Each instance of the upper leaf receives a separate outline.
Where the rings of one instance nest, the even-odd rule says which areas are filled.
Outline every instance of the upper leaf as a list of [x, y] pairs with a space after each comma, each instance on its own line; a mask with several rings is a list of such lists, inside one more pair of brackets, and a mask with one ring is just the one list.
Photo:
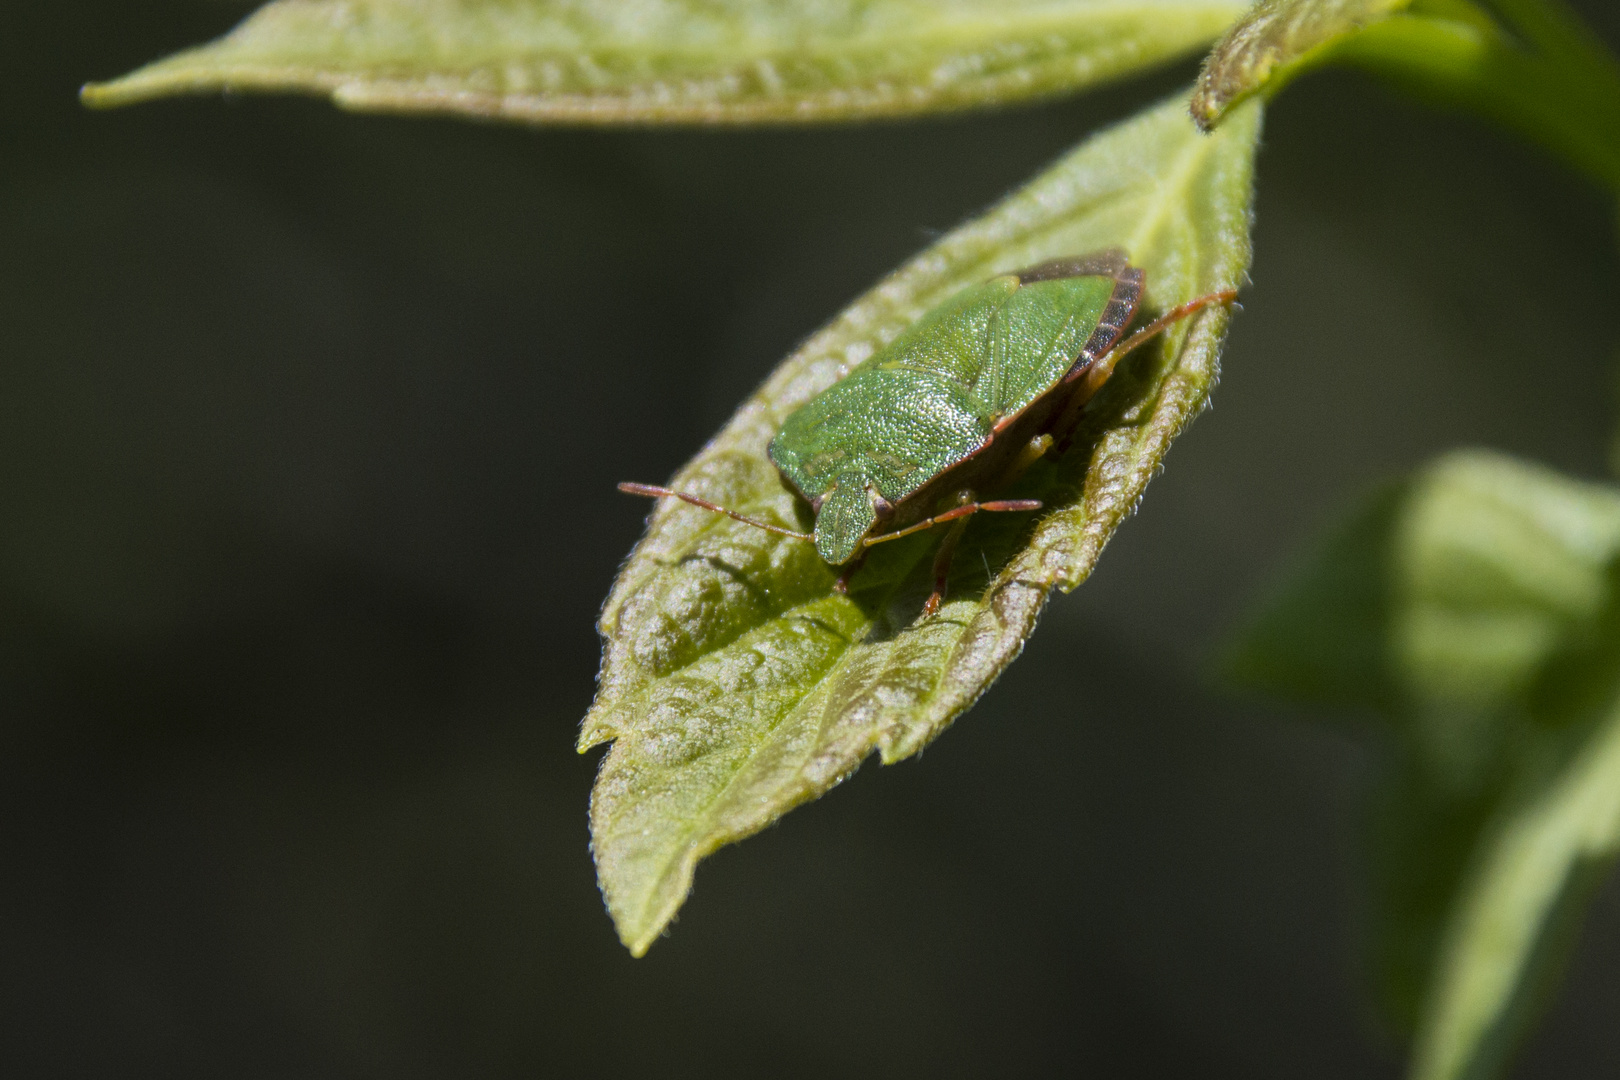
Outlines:
[[1223, 36], [1206, 60], [1190, 106], [1193, 117], [1206, 130], [1214, 126], [1233, 104], [1271, 84], [1272, 91], [1320, 59], [1330, 46], [1366, 25], [1408, 5], [1412, 0], [1261, 0]]
[[226, 90], [293, 90], [328, 95], [341, 107], [362, 110], [453, 113], [532, 122], [743, 122], [832, 120], [940, 111], [1063, 93], [1187, 54], [1213, 40], [1242, 9], [1242, 0], [636, 0], [276, 0], [214, 43], [159, 61], [111, 83], [87, 85], [83, 98], [92, 105], [115, 105], [180, 93]]
[[[1109, 535], [1134, 506], [1175, 435], [1202, 406], [1214, 378], [1228, 313], [1212, 307], [1131, 358], [1104, 389], [1094, 416], [1065, 457], [1030, 469], [1011, 494], [1044, 500], [1042, 515], [986, 515], [967, 531], [941, 614], [923, 619], [934, 537], [925, 534], [876, 548], [846, 597], [832, 593], [833, 574], [808, 543], [776, 537], [672, 500], [659, 507], [609, 596], [600, 624], [606, 643], [598, 698], [583, 726], [581, 749], [613, 739], [592, 800], [592, 831], [601, 885], [624, 942], [638, 955], [648, 948], [684, 901], [697, 860], [840, 782], [874, 749], [890, 762], [916, 752], [973, 702], [1020, 650], [1052, 588], [1072, 589], [1088, 575]], [[987, 215], [953, 232], [872, 289], [792, 355], [675, 480], [675, 486], [745, 512], [802, 527], [809, 519], [766, 458], [766, 445], [787, 415], [959, 288], [1051, 258], [1119, 245], [1147, 272], [1147, 308], [1158, 310], [1243, 281], [1248, 263], [1252, 159], [1261, 117], [1257, 107], [1240, 112], [1214, 137], [1199, 136], [1177, 98], [1096, 136]]]
[[1606, 867], [1620, 848], [1620, 594], [1615, 573], [1620, 552], [1620, 493], [1610, 486], [1580, 483], [1491, 453], [1450, 454], [1400, 486], [1379, 493], [1297, 573], [1243, 637], [1231, 665], [1242, 680], [1297, 698], [1372, 705], [1394, 721], [1399, 751], [1377, 831], [1377, 952], [1387, 1003], [1417, 1030], [1413, 1075], [1418, 1080], [1488, 1077], [1500, 1069], [1553, 973], [1593, 869]]

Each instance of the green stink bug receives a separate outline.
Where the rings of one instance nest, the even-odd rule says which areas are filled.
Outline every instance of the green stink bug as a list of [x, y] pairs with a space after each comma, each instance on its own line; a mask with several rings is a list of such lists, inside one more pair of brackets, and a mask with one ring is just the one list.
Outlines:
[[814, 532], [804, 533], [761, 522], [692, 495], [653, 485], [619, 484], [625, 493], [678, 499], [776, 534], [813, 542], [826, 563], [844, 568], [836, 587], [844, 591], [869, 547], [945, 523], [954, 523], [935, 556], [935, 587], [924, 614], [938, 612], [951, 559], [968, 518], [979, 512], [1033, 511], [1042, 507], [1038, 500], [979, 500], [978, 493], [1004, 486], [1041, 455], [1065, 449], [1083, 410], [1126, 354], [1171, 324], [1209, 305], [1234, 301], [1235, 290], [1212, 293], [1182, 304], [1120, 341], [1138, 308], [1146, 276], [1118, 249], [1054, 260], [964, 289], [940, 304], [834, 384], [789, 415], [767, 449], [783, 479], [809, 504], [815, 516]]

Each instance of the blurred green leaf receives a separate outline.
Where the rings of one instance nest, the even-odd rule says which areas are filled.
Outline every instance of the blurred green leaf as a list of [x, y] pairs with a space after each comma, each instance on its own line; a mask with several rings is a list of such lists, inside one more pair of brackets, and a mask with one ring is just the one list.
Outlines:
[[1371, 706], [1389, 720], [1398, 754], [1376, 824], [1375, 949], [1385, 1002], [1416, 1031], [1413, 1077], [1422, 1080], [1494, 1076], [1555, 977], [1590, 880], [1620, 849], [1620, 563], [1620, 490], [1579, 482], [1499, 455], [1462, 451], [1375, 495], [1292, 576], [1233, 648], [1228, 669], [1242, 683], [1298, 700]]
[[1493, 820], [1452, 914], [1415, 1046], [1413, 1080], [1445, 1080], [1496, 1075], [1542, 1002], [1564, 960], [1590, 889], [1608, 872], [1620, 850], [1620, 619], [1610, 618], [1604, 627], [1599, 685], [1581, 688], [1601, 695], [1601, 710], [1543, 717], [1570, 723], [1573, 730], [1546, 732], [1520, 750], [1526, 757], [1507, 804]]
[[[581, 749], [614, 739], [592, 798], [592, 830], [601, 886], [624, 942], [638, 955], [648, 948], [683, 903], [698, 860], [839, 783], [874, 749], [889, 763], [915, 753], [975, 700], [1020, 651], [1053, 587], [1070, 590], [1086, 578], [1113, 529], [1130, 513], [1175, 435], [1199, 411], [1214, 380], [1228, 313], [1210, 308], [1122, 367], [1106, 387], [1090, 426], [1061, 461], [1034, 466], [1014, 490], [1046, 502], [1039, 519], [1009, 514], [972, 525], [955, 562], [949, 598], [938, 618], [921, 619], [935, 539], [925, 535], [876, 548], [846, 597], [831, 592], [833, 574], [808, 544], [775, 537], [671, 500], [658, 508], [609, 597], [600, 624], [606, 643], [598, 698], [583, 726]], [[935, 305], [968, 283], [1057, 256], [1122, 245], [1147, 272], [1147, 307], [1158, 311], [1200, 294], [1241, 284], [1248, 264], [1252, 160], [1261, 119], [1258, 106], [1234, 115], [1216, 136], [1200, 136], [1177, 98], [1096, 136], [985, 216], [953, 232], [881, 282], [791, 356], [675, 480], [676, 486], [753, 514], [804, 524], [808, 513], [785, 489], [764, 451], [783, 418]]]
[[1417, 477], [1379, 493], [1331, 535], [1245, 632], [1229, 659], [1232, 672], [1247, 685], [1300, 700], [1362, 704], [1402, 717], [1439, 708], [1487, 712], [1524, 690], [1572, 624], [1596, 617], [1608, 558], [1620, 544], [1620, 497], [1607, 487], [1575, 483], [1550, 472], [1485, 452], [1460, 452], [1441, 459]]
[[1206, 60], [1189, 107], [1194, 118], [1205, 130], [1212, 128], [1232, 105], [1269, 86], [1273, 92], [1294, 76], [1324, 59], [1330, 46], [1373, 22], [1409, 4], [1412, 0], [1261, 0], [1220, 39]]
[[223, 39], [160, 61], [113, 82], [85, 87], [84, 98], [90, 105], [111, 106], [180, 93], [244, 90], [299, 91], [327, 95], [345, 109], [442, 112], [521, 121], [754, 123], [849, 119], [942, 111], [1068, 92], [1184, 55], [1208, 44], [1242, 9], [1241, 0], [625, 0], [280, 0], [267, 5]]

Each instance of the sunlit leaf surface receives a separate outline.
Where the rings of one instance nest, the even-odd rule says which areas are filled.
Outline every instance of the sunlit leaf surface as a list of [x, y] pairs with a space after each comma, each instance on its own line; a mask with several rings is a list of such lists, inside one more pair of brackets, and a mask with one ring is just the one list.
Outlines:
[[[775, 537], [671, 500], [659, 508], [612, 591], [600, 624], [606, 643], [598, 698], [583, 726], [581, 748], [616, 739], [601, 769], [592, 807], [593, 838], [602, 888], [625, 943], [639, 955], [655, 940], [685, 898], [697, 860], [840, 782], [874, 749], [890, 762], [916, 752], [973, 702], [1020, 650], [1052, 588], [1071, 589], [1087, 577], [1111, 532], [1133, 508], [1176, 433], [1199, 411], [1214, 380], [1228, 312], [1210, 308], [1127, 362], [1105, 388], [1090, 426], [1061, 462], [1033, 467], [1010, 494], [1045, 500], [1041, 515], [1004, 514], [973, 522], [955, 562], [949, 599], [938, 618], [922, 619], [934, 538], [925, 535], [876, 548], [847, 598], [830, 591], [834, 575], [807, 543]], [[947, 236], [862, 297], [788, 359], [674, 481], [682, 489], [784, 524], [809, 521], [765, 456], [766, 444], [788, 414], [958, 288], [1046, 259], [1119, 244], [1147, 271], [1147, 307], [1156, 311], [1209, 291], [1241, 285], [1248, 262], [1251, 169], [1260, 116], [1257, 107], [1237, 115], [1213, 137], [1199, 135], [1178, 98], [1095, 137], [987, 215]]]
[[1620, 605], [1615, 562], [1620, 553], [1620, 492], [1608, 485], [1581, 483], [1490, 453], [1451, 454], [1408, 482], [1379, 494], [1293, 576], [1241, 640], [1231, 668], [1246, 683], [1299, 699], [1372, 706], [1391, 721], [1399, 756], [1376, 829], [1378, 963], [1387, 1005], [1415, 1030], [1415, 1080], [1496, 1076], [1555, 975], [1588, 886], [1620, 850]]
[[93, 105], [113, 105], [180, 93], [228, 90], [288, 90], [328, 95], [339, 105], [352, 109], [457, 113], [513, 120], [599, 123], [672, 121], [710, 123], [848, 119], [955, 109], [1066, 92], [1194, 52], [1213, 40], [1243, 10], [1242, 0], [277, 0], [216, 42], [161, 60], [115, 82], [86, 87], [85, 99]]
[[1317, 60], [1328, 46], [1407, 4], [1412, 0], [1262, 0], [1226, 33], [1207, 58], [1190, 106], [1195, 120], [1206, 129], [1216, 124], [1227, 109], [1271, 83], [1278, 84]]

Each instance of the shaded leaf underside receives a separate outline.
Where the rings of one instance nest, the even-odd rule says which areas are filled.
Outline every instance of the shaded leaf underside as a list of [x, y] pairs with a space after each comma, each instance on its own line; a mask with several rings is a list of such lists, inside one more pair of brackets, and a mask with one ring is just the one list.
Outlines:
[[[626, 944], [638, 955], [651, 945], [685, 899], [697, 860], [838, 783], [875, 749], [887, 763], [916, 752], [973, 702], [1020, 650], [1052, 588], [1071, 589], [1087, 576], [1112, 530], [1130, 513], [1175, 435], [1199, 411], [1215, 378], [1228, 313], [1211, 308], [1136, 355], [1107, 386], [1091, 425], [1061, 462], [1033, 467], [1016, 494], [1044, 500], [1047, 511], [974, 521], [958, 555], [949, 598], [938, 618], [922, 619], [933, 539], [925, 535], [877, 548], [847, 598], [831, 593], [832, 572], [806, 543], [774, 537], [679, 503], [660, 506], [608, 599], [600, 626], [606, 642], [598, 698], [583, 726], [581, 749], [614, 739], [592, 799], [592, 831], [602, 889]], [[883, 281], [788, 358], [715, 439], [675, 479], [676, 486], [749, 513], [802, 527], [808, 520], [768, 462], [764, 447], [787, 415], [959, 287], [1050, 258], [1121, 245], [1147, 273], [1147, 306], [1156, 311], [1202, 293], [1241, 285], [1248, 262], [1252, 158], [1261, 114], [1246, 108], [1213, 137], [1198, 135], [1178, 98], [1095, 137], [984, 217], [954, 232]]]
[[1072, 90], [1193, 52], [1212, 41], [1243, 8], [1241, 0], [597, 0], [276, 0], [220, 40], [156, 62], [116, 81], [85, 87], [87, 103], [110, 106], [175, 94], [228, 90], [280, 90], [328, 95], [342, 107], [364, 110], [446, 112], [522, 121], [751, 123], [898, 115], [1025, 99]]

